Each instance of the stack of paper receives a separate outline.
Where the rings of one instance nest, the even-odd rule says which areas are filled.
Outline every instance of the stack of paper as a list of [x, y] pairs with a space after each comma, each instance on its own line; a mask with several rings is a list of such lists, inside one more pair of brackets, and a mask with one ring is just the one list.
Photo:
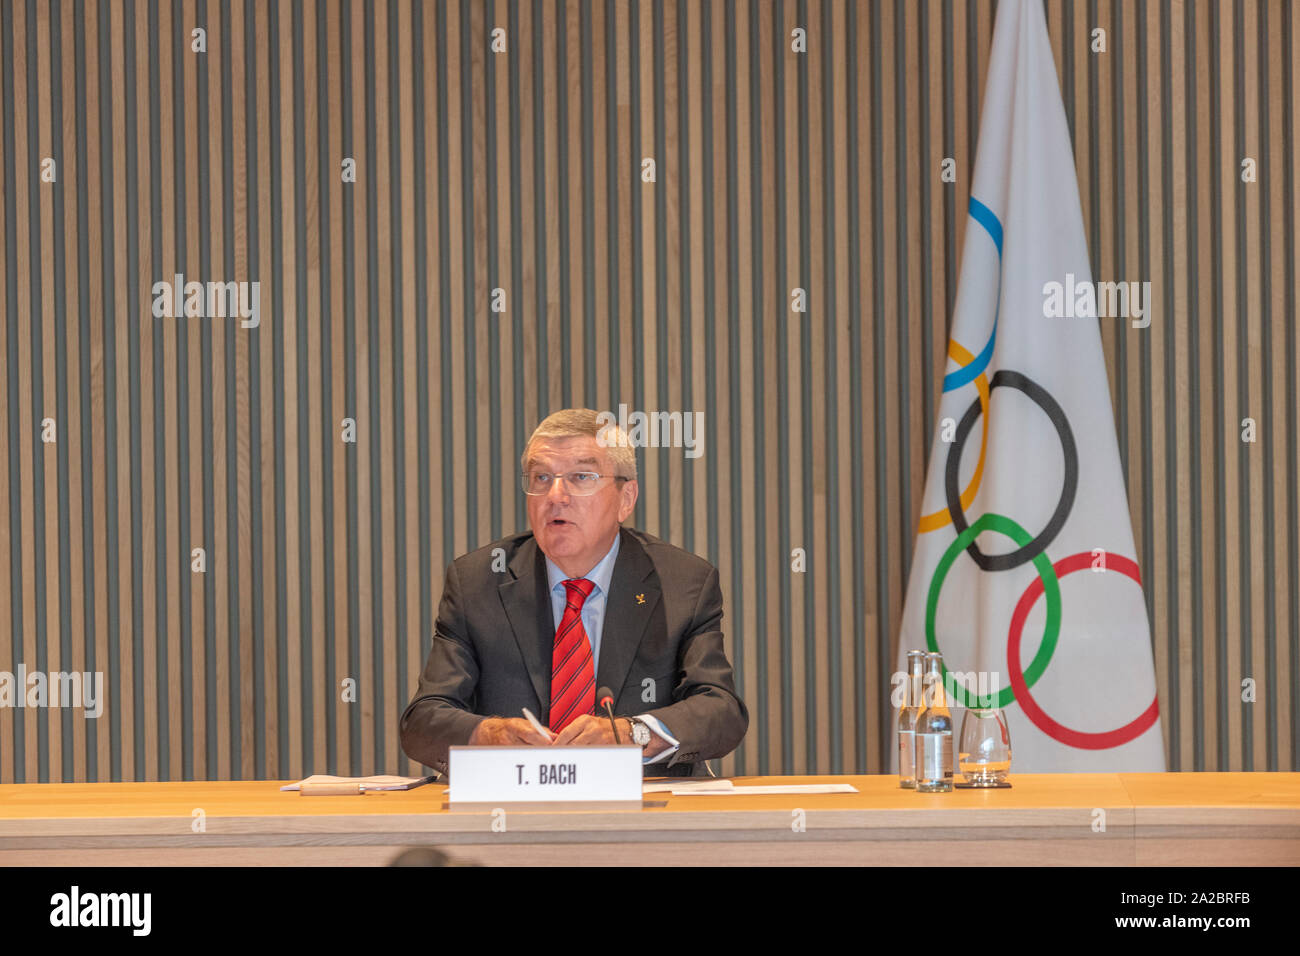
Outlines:
[[433, 777], [405, 777], [390, 775], [381, 775], [366, 777], [344, 777], [316, 774], [299, 782], [281, 787], [281, 791], [300, 791], [306, 794], [313, 793], [363, 793], [367, 791], [398, 791], [412, 789], [432, 781]]
[[737, 786], [731, 780], [723, 778], [714, 779], [708, 778], [684, 779], [644, 784], [643, 793], [670, 793], [676, 795], [751, 795], [856, 793], [858, 789], [847, 783], [824, 784], [748, 785]]

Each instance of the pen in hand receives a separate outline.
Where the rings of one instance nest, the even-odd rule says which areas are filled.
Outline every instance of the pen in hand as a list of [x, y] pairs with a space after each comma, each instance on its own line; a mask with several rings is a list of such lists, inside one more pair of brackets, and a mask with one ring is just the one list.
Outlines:
[[531, 711], [526, 707], [521, 710], [523, 715], [533, 727], [549, 741], [553, 743], [554, 739], [553, 736], [547, 728], [541, 724]]

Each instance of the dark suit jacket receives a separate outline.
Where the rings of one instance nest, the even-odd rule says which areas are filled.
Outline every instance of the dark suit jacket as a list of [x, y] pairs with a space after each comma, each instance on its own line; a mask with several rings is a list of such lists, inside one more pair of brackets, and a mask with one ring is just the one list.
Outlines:
[[[727, 755], [740, 744], [748, 725], [747, 709], [735, 691], [732, 669], [723, 649], [721, 589], [717, 570], [706, 560], [639, 531], [623, 528], [606, 602], [596, 684], [613, 690], [616, 716], [653, 715], [681, 742], [670, 761], [646, 766], [646, 775], [703, 775], [702, 761]], [[530, 532], [508, 537], [457, 559], [448, 567], [432, 645], [418, 688], [400, 721], [400, 741], [406, 755], [446, 776], [449, 746], [464, 745], [483, 716], [519, 717], [525, 706], [548, 725], [555, 625], [544, 557]], [[493, 570], [494, 550], [504, 548], [505, 570]]]

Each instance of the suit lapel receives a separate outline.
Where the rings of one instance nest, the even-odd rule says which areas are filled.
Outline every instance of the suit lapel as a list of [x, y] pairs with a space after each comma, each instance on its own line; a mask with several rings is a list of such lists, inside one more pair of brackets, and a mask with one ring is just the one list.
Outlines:
[[545, 724], [549, 718], [550, 687], [555, 626], [543, 555], [534, 538], [529, 537], [519, 547], [509, 565], [513, 577], [499, 586], [499, 595], [536, 693], [542, 711], [536, 715]]
[[608, 687], [617, 697], [625, 682], [647, 626], [660, 598], [660, 589], [656, 580], [648, 580], [654, 572], [654, 566], [638, 538], [626, 529], [620, 529], [621, 539], [605, 607], [597, 685]]

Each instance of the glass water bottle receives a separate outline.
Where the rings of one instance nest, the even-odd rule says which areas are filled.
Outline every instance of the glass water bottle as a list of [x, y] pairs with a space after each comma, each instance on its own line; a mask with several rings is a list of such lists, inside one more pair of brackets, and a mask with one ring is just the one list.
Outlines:
[[907, 671], [905, 677], [903, 701], [898, 713], [899, 786], [903, 788], [914, 789], [916, 785], [915, 768], [915, 727], [922, 711], [921, 691], [924, 671], [925, 652], [919, 650], [907, 652]]
[[915, 789], [919, 792], [938, 792], [951, 791], [953, 787], [953, 730], [952, 719], [947, 705], [942, 673], [942, 655], [936, 652], [925, 654], [925, 661], [922, 691], [924, 708], [915, 725]]

